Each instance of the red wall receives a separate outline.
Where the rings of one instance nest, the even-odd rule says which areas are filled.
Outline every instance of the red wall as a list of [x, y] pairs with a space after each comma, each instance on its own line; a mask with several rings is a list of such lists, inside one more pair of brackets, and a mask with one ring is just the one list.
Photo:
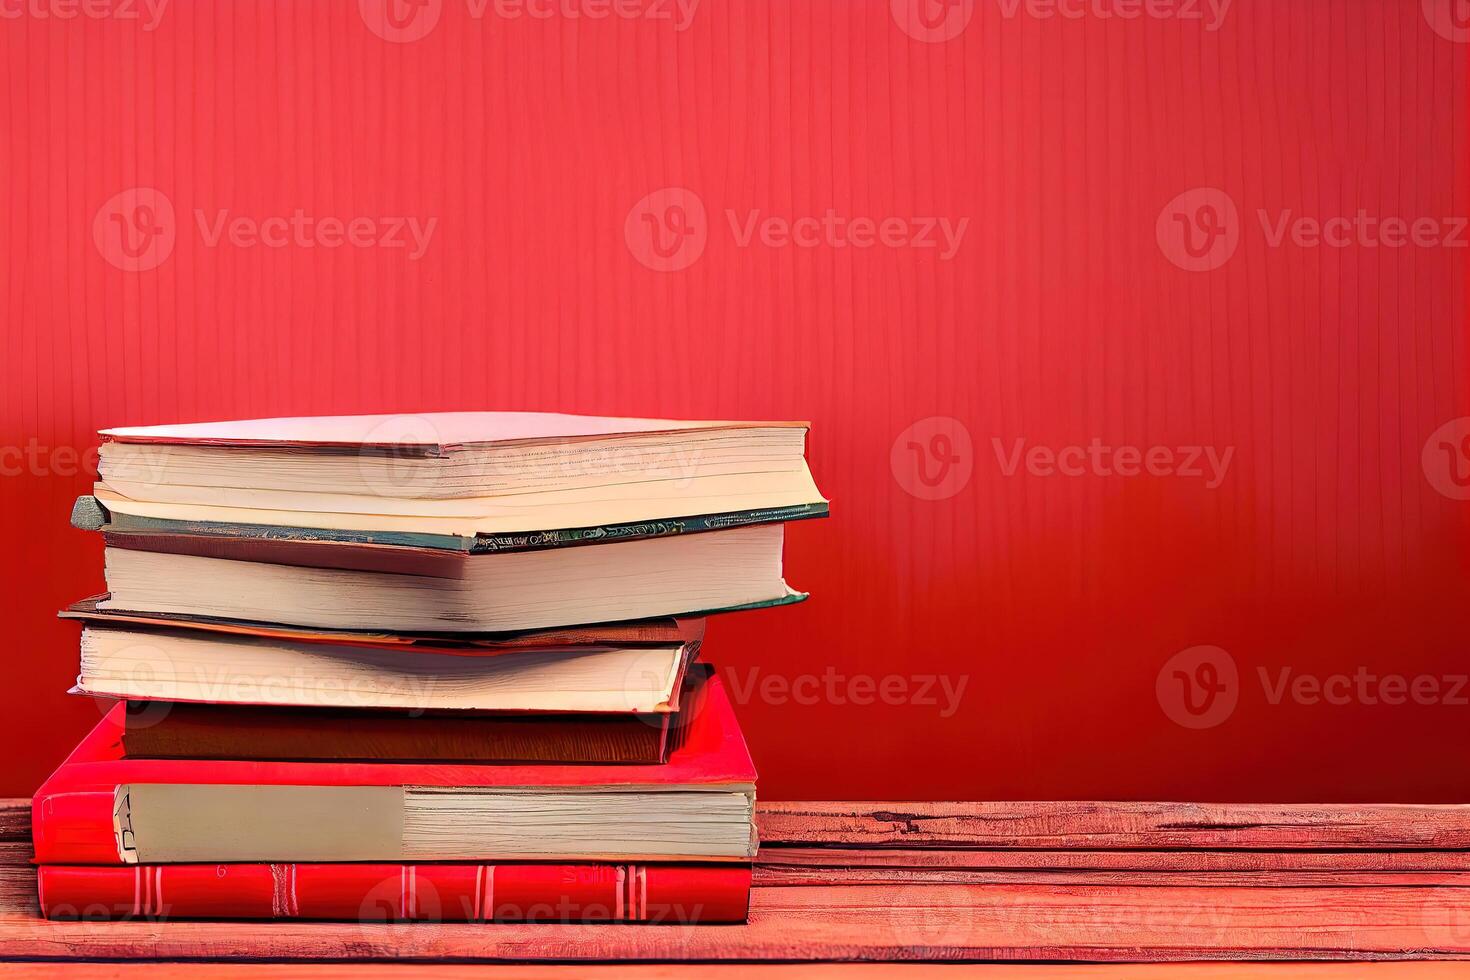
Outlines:
[[[384, 21], [381, 2], [170, 2], [155, 25], [143, 0], [0, 0], [0, 317], [5, 375], [0, 392], [0, 593], [7, 629], [0, 794], [27, 795], [98, 715], [66, 691], [76, 670], [75, 631], [52, 611], [102, 586], [98, 540], [67, 528], [69, 501], [90, 483], [76, 460], [98, 426], [285, 414], [508, 408], [673, 416], [812, 419], [811, 460], [834, 517], [790, 530], [788, 580], [815, 595], [806, 606], [717, 620], [707, 650], [735, 686], [766, 797], [1470, 800], [1464, 597], [1470, 571], [1470, 508], [1449, 464], [1470, 467], [1469, 429], [1434, 430], [1470, 414], [1465, 342], [1466, 190], [1466, 47], [1447, 0], [1235, 0], [1217, 25], [1201, 0], [1130, 19], [1130, 0], [1053, 8], [993, 0], [908, 11], [907, 0], [702, 0], [687, 23], [621, 16], [645, 1], [557, 0], [548, 19], [464, 0], [427, 0]], [[332, 244], [352, 218], [374, 244], [397, 216], [436, 221], [426, 249]], [[1314, 245], [1307, 220], [1357, 215], [1429, 220], [1415, 243], [1362, 222]], [[1008, 467], [1017, 439], [1026, 447], [1134, 447], [1119, 459], [1063, 453], [1069, 476], [1036, 458]], [[1213, 488], [1174, 449], [1135, 475], [1151, 447], [1210, 447], [1230, 464]], [[795, 246], [748, 222], [827, 214], [844, 219]], [[249, 242], [250, 223], [298, 211], [315, 223], [278, 247]], [[1396, 704], [1389, 673], [1439, 688], [1431, 704]], [[959, 236], [956, 249], [921, 247], [939, 217]], [[955, 711], [925, 675], [967, 685]], [[1272, 697], [1285, 668], [1309, 688]], [[247, 222], [215, 239], [220, 212]], [[1343, 703], [1312, 702], [1313, 677]]]

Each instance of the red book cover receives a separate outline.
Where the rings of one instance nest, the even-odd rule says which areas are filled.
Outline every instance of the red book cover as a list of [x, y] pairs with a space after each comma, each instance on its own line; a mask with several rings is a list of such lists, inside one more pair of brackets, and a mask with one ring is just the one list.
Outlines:
[[743, 923], [747, 915], [751, 875], [750, 865], [566, 864], [297, 864], [137, 865], [127, 867], [43, 866], [37, 870], [41, 914], [49, 919], [306, 919], [369, 922], [627, 922], [670, 924]]
[[660, 787], [753, 785], [757, 774], [720, 678], [712, 677], [693, 691], [683, 710], [689, 714], [684, 744], [662, 765], [459, 764], [453, 763], [305, 762], [123, 758], [124, 705], [114, 707], [34, 795], [33, 830], [36, 864], [122, 864], [114, 832], [114, 799], [117, 786], [132, 784], [200, 784], [415, 787]]

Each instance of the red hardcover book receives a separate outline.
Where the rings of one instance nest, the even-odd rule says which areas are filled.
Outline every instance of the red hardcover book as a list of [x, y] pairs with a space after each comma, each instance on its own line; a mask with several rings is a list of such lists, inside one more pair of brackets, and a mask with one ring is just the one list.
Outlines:
[[[732, 838], [749, 818], [756, 772], [720, 679], [713, 677], [690, 691], [686, 739], [665, 765], [518, 765], [126, 759], [123, 753], [124, 707], [115, 706], [32, 798], [35, 862], [41, 864], [136, 864], [232, 861], [251, 862], [525, 860], [598, 861], [748, 861], [755, 851], [752, 833], [744, 844], [715, 851], [583, 852], [570, 848], [531, 857], [502, 842], [486, 853], [442, 854], [406, 844], [410, 816], [437, 799], [533, 790], [579, 797], [601, 792], [610, 798], [648, 792], [677, 803], [697, 791], [727, 807], [724, 819]], [[149, 833], [139, 802], [148, 795], [156, 798], [228, 786], [211, 817], [197, 800], [186, 804], [190, 811], [171, 814], [168, 832]], [[272, 852], [237, 857], [206, 853], [214, 836], [225, 839], [264, 827], [279, 830]], [[323, 826], [319, 809], [309, 815], [280, 809], [281, 800], [352, 798], [352, 816], [341, 824]], [[195, 857], [176, 856], [188, 832], [195, 834]]]
[[736, 923], [746, 920], [751, 876], [750, 865], [564, 864], [229, 864], [213, 865], [181, 864], [121, 867], [47, 866], [37, 869], [41, 914], [50, 919], [306, 919], [369, 922], [628, 922], [674, 924]]

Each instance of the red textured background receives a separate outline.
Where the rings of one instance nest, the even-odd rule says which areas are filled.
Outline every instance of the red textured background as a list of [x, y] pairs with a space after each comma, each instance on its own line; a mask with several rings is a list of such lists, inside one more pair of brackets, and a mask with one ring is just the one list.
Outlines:
[[[1034, 17], [985, 0], [953, 40], [916, 40], [879, 0], [703, 0], [686, 29], [653, 19], [471, 16], [467, 0], [425, 0], [438, 21], [420, 41], [384, 40], [352, 2], [170, 2], [154, 30], [120, 16], [63, 18], [66, 0], [0, 0], [0, 312], [3, 346], [0, 598], [6, 630], [0, 795], [27, 795], [98, 715], [66, 691], [76, 671], [75, 627], [52, 620], [54, 609], [102, 586], [99, 542], [66, 526], [70, 500], [90, 484], [73, 457], [102, 425], [293, 414], [491, 408], [682, 416], [812, 419], [811, 461], [835, 516], [790, 531], [788, 580], [815, 595], [806, 606], [718, 620], [706, 651], [735, 680], [942, 674], [969, 681], [957, 713], [921, 703], [855, 705], [850, 694], [805, 705], [756, 694], [739, 707], [770, 798], [1163, 798], [1213, 800], [1470, 800], [1470, 706], [1269, 703], [1255, 672], [1465, 674], [1470, 505], [1435, 491], [1419, 454], [1437, 426], [1467, 414], [1465, 247], [1271, 247], [1255, 214], [1453, 216], [1467, 213], [1467, 45], [1440, 35], [1414, 0], [1235, 0], [1217, 31], [1183, 18]], [[415, 262], [400, 249], [208, 246], [194, 215], [311, 215], [437, 218], [429, 250]], [[1217, 490], [1183, 477], [1004, 474], [991, 442], [1084, 446], [1095, 437], [1110, 445], [1235, 447], [1231, 468]], [[819, 215], [969, 218], [960, 249], [740, 246], [726, 214]], [[1181, 728], [1162, 711], [1154, 683], [1172, 654], [1203, 643], [1226, 649], [1239, 668], [1238, 708], [1214, 728]], [[1166, 259], [1155, 228], [1166, 202], [1194, 187], [1218, 187], [1238, 208], [1238, 249], [1214, 271], [1186, 271]], [[92, 233], [99, 208], [138, 185], [164, 193], [176, 211], [174, 250], [156, 269], [125, 272], [107, 261]], [[704, 253], [680, 271], [647, 268], [624, 237], [630, 207], [665, 186], [704, 205]], [[954, 419], [971, 438], [943, 499], [926, 500], [901, 432], [931, 415]]]

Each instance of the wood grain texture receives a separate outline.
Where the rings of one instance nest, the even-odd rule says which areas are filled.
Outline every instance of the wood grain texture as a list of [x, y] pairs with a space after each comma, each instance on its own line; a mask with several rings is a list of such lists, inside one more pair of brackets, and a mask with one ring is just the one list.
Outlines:
[[762, 888], [755, 891], [748, 925], [721, 927], [496, 926], [185, 922], [55, 923], [14, 915], [0, 924], [0, 954], [11, 957], [331, 959], [514, 960], [977, 960], [1148, 961], [1214, 959], [1391, 959], [1458, 958], [1470, 955], [1470, 889], [1437, 887], [1251, 888], [1034, 886], [1030, 885], [901, 885], [897, 886]]
[[894, 975], [913, 980], [1192, 980], [1461, 980], [1464, 968], [1448, 963], [1421, 962], [1365, 963], [1297, 963], [1045, 964], [926, 964], [922, 963], [764, 964], [673, 964], [606, 965], [384, 964], [151, 963], [143, 964], [64, 962], [52, 961], [42, 964], [0, 965], [0, 973], [10, 977], [103, 980], [174, 980], [205, 980], [241, 976], [269, 980], [307, 976], [319, 980], [378, 980], [426, 974], [440, 980], [640, 980], [737, 980], [752, 975], [763, 980], [881, 980]]
[[1019, 802], [876, 804], [840, 802], [774, 802], [761, 804], [758, 825], [763, 846], [807, 845], [814, 839], [850, 847], [922, 847], [1144, 849], [1190, 848], [1277, 849], [1470, 849], [1470, 805], [1274, 805], [1064, 801], [1043, 803]]
[[876, 873], [888, 869], [951, 871], [980, 870], [1070, 870], [1188, 872], [1289, 871], [1318, 872], [1470, 872], [1470, 851], [1290, 851], [1120, 850], [1116, 851], [1068, 850], [849, 848], [830, 846], [771, 846], [760, 850], [758, 871], [799, 873], [804, 869], [873, 869]]
[[[45, 922], [36, 916], [35, 878], [25, 841], [0, 842], [0, 958], [331, 960], [406, 959], [427, 962], [670, 960], [759, 961], [871, 960], [888, 962], [1000, 960], [1118, 962], [1221, 960], [1385, 960], [1470, 958], [1470, 852], [1424, 848], [1452, 820], [1442, 807], [1423, 814], [1430, 827], [1415, 829], [1403, 808], [1356, 808], [1354, 822], [1337, 813], [1324, 829], [1328, 836], [1356, 826], [1351, 850], [1300, 850], [1317, 807], [1271, 807], [1273, 827], [1290, 827], [1296, 850], [1172, 850], [1178, 825], [1199, 829], [1199, 809], [1179, 806], [1178, 819], [1168, 819], [1169, 805], [1055, 804], [1049, 850], [1006, 847], [996, 825], [968, 838], [968, 848], [850, 846], [852, 830], [897, 812], [900, 805], [808, 803], [762, 807], [761, 819], [802, 816], [808, 836], [798, 839], [789, 820], [784, 844], [761, 849], [749, 923], [740, 927], [387, 924], [371, 923]], [[998, 812], [994, 805], [949, 803], [931, 811], [959, 827], [974, 827]], [[1208, 816], [1244, 834], [1242, 816], [1265, 817], [1267, 808], [1212, 807]], [[1050, 807], [1037, 802], [1009, 824], [1027, 841]], [[26, 801], [2, 801], [0, 827], [23, 828]], [[1126, 827], [1129, 849], [1097, 850], [1091, 846], [1102, 831], [1119, 835]], [[1160, 827], [1153, 849], [1139, 814]], [[1375, 850], [1371, 827], [1386, 834]]]

